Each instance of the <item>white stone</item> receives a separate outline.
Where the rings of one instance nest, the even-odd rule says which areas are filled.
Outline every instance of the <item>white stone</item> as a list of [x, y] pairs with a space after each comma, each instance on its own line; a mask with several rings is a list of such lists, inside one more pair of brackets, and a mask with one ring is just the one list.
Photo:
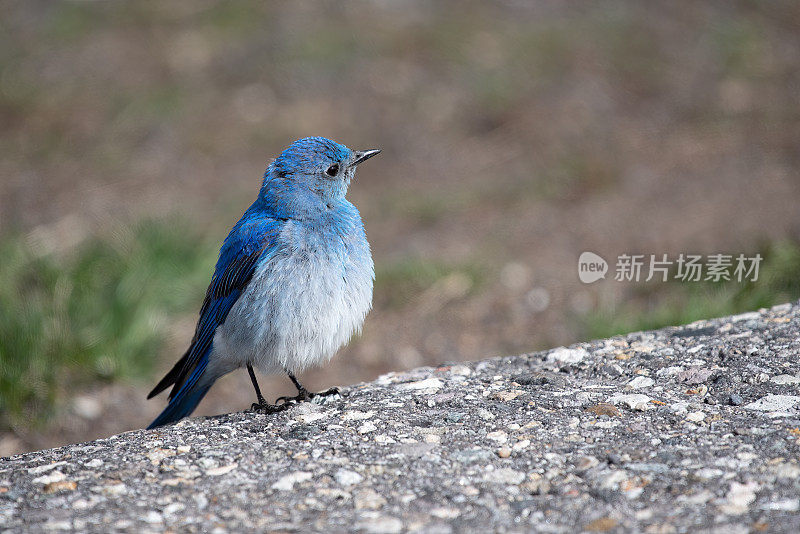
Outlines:
[[300, 415], [294, 418], [302, 423], [307, 424], [324, 418], [328, 416], [329, 413], [321, 412], [319, 413], [312, 413]]
[[363, 479], [363, 476], [353, 471], [345, 469], [339, 469], [334, 476], [335, 480], [342, 486], [349, 486], [360, 483]]
[[54, 472], [35, 478], [31, 481], [34, 484], [48, 484], [64, 480], [66, 478], [65, 474], [60, 471], [54, 471]]
[[456, 375], [463, 376], [467, 376], [471, 374], [471, 370], [469, 367], [462, 365], [453, 365], [450, 369], [450, 373]]
[[578, 363], [588, 356], [588, 352], [582, 348], [569, 349], [565, 347], [558, 347], [550, 352], [547, 357], [548, 361], [555, 361], [563, 363]]
[[228, 473], [232, 471], [236, 468], [238, 464], [235, 463], [227, 465], [213, 468], [206, 470], [205, 474], [209, 476], [220, 476]]
[[689, 403], [685, 401], [680, 401], [670, 405], [668, 408], [677, 414], [686, 413], [688, 410]]
[[203, 510], [207, 507], [208, 503], [208, 499], [205, 495], [201, 494], [196, 494], [191, 498], [193, 498], [199, 510]]
[[707, 467], [705, 468], [701, 468], [694, 472], [694, 477], [701, 481], [708, 481], [718, 479], [723, 476], [724, 472], [722, 470], [714, 468]]
[[628, 499], [635, 499], [639, 497], [643, 492], [644, 489], [641, 487], [634, 487], [623, 492]]
[[745, 409], [768, 412], [781, 411], [789, 411], [795, 408], [800, 401], [800, 396], [786, 395], [768, 395], [744, 406]]
[[627, 473], [623, 470], [614, 470], [604, 478], [601, 482], [601, 489], [617, 489], [620, 483], [628, 478]]
[[486, 437], [500, 444], [507, 442], [508, 438], [506, 432], [500, 430], [496, 431], [487, 433]]
[[272, 484], [272, 488], [281, 491], [289, 491], [293, 490], [295, 484], [304, 482], [310, 480], [312, 476], [311, 472], [302, 471], [298, 471], [286, 475], [280, 478], [279, 480]]
[[679, 366], [671, 366], [669, 367], [663, 368], [656, 371], [656, 375], [661, 376], [673, 376], [683, 371], [685, 367]]
[[704, 420], [705, 416], [704, 412], [700, 411], [696, 411], [692, 412], [689, 412], [686, 417], [687, 420], [693, 422], [700, 422]]
[[442, 381], [435, 377], [431, 377], [420, 381], [412, 382], [400, 385], [399, 388], [405, 390], [433, 390], [441, 388], [443, 385]]
[[733, 481], [726, 496], [727, 502], [719, 507], [723, 512], [732, 515], [740, 515], [747, 512], [750, 504], [754, 502], [756, 498], [755, 492], [759, 489], [759, 485], [755, 482], [750, 482], [743, 484]]
[[481, 419], [486, 420], [491, 420], [495, 419], [495, 418], [494, 414], [483, 408], [482, 408], [478, 410], [477, 414]]
[[682, 495], [678, 496], [676, 500], [679, 502], [685, 502], [692, 505], [704, 505], [714, 497], [713, 493], [707, 490], [702, 490], [697, 493], [689, 495]]
[[377, 428], [375, 424], [369, 421], [368, 421], [364, 423], [358, 428], [358, 433], [361, 434], [365, 434], [377, 430]]
[[101, 490], [104, 494], [113, 496], [117, 495], [121, 495], [127, 493], [127, 486], [123, 483], [114, 483], [101, 487]]
[[624, 395], [615, 395], [608, 399], [608, 402], [612, 404], [624, 404], [634, 410], [643, 411], [649, 408], [650, 399], [647, 395], [641, 394], [628, 394]]
[[430, 513], [435, 517], [442, 519], [453, 519], [459, 516], [461, 512], [458, 509], [454, 508], [438, 507], [440, 508], [434, 508]]
[[374, 410], [370, 410], [366, 412], [354, 411], [350, 411], [343, 413], [342, 419], [347, 421], [350, 420], [363, 420], [371, 418], [374, 416], [375, 412]]
[[484, 476], [484, 481], [491, 483], [504, 484], [510, 484], [514, 485], [519, 484], [525, 479], [525, 474], [510, 468], [503, 468], [488, 472]]
[[156, 466], [160, 464], [163, 460], [169, 457], [177, 455], [177, 451], [172, 449], [157, 448], [150, 451], [144, 455], [151, 461], [152, 465]]
[[730, 322], [734, 323], [743, 321], [747, 320], [751, 320], [760, 318], [760, 314], [757, 312], [747, 312], [741, 314], [735, 315], [729, 318]]
[[161, 514], [153, 510], [151, 510], [145, 514], [142, 518], [142, 520], [148, 523], [153, 524], [163, 523], [163, 518]]
[[166, 506], [163, 510], [163, 514], [171, 515], [181, 511], [185, 509], [185, 505], [181, 503], [173, 503]]
[[386, 499], [371, 488], [366, 488], [355, 492], [353, 496], [354, 506], [356, 510], [378, 510], [386, 505]]
[[73, 526], [71, 521], [61, 521], [49, 520], [41, 526], [46, 530], [54, 530], [73, 531]]
[[38, 475], [44, 473], [62, 465], [66, 465], [66, 461], [61, 461], [39, 466], [34, 467], [28, 469], [28, 474], [34, 475]]
[[206, 469], [210, 469], [216, 467], [217, 467], [217, 461], [212, 458], [207, 457], [203, 457], [203, 458], [198, 459], [197, 463], [203, 468]]
[[792, 512], [797, 512], [800, 508], [800, 499], [793, 499], [789, 498], [783, 500], [771, 502], [763, 504], [760, 508], [763, 510], [781, 511]]
[[773, 383], [780, 385], [789, 385], [800, 384], [800, 377], [792, 375], [785, 374], [775, 376], [770, 379]]
[[774, 466], [775, 475], [779, 478], [791, 479], [800, 478], [800, 467], [797, 463], [793, 462], [782, 462]]
[[600, 428], [607, 429], [615, 428], [616, 427], [620, 425], [620, 423], [616, 421], [596, 421], [593, 426]]
[[647, 388], [654, 385], [655, 381], [651, 378], [644, 376], [637, 376], [627, 383], [626, 388], [633, 389]]
[[515, 443], [512, 447], [513, 450], [518, 451], [526, 449], [530, 444], [530, 440], [526, 439], [524, 439]]
[[736, 457], [743, 462], [750, 463], [754, 460], [760, 457], [760, 455], [753, 452], [746, 451], [736, 452]]
[[358, 529], [370, 534], [396, 534], [402, 532], [403, 528], [403, 523], [400, 519], [386, 516], [388, 517], [379, 517], [362, 521], [356, 525]]

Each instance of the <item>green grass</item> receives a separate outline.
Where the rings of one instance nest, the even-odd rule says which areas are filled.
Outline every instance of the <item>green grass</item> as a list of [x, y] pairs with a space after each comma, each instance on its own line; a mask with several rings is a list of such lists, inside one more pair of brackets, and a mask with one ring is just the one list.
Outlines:
[[55, 4], [49, 14], [47, 25], [47, 34], [55, 40], [63, 42], [70, 42], [86, 36], [98, 25], [100, 17], [95, 7], [87, 3], [73, 2]]
[[54, 413], [59, 400], [92, 383], [121, 379], [149, 377], [172, 317], [186, 313], [201, 300], [214, 262], [215, 248], [179, 224], [149, 222], [107, 239], [94, 238], [63, 257], [39, 256], [22, 236], [9, 236], [0, 240], [0, 366], [0, 427], [29, 426], [45, 423]]
[[726, 75], [744, 77], [751, 77], [759, 72], [759, 63], [763, 63], [764, 49], [765, 45], [763, 31], [757, 21], [750, 19], [724, 19], [715, 23], [711, 31], [711, 35], [718, 57], [718, 61]]
[[697, 320], [736, 314], [794, 300], [800, 298], [800, 243], [785, 241], [768, 244], [761, 250], [762, 260], [757, 281], [753, 282], [722, 281], [717, 283], [671, 281], [664, 283], [652, 283], [641, 287], [621, 306], [614, 309], [601, 309], [581, 317], [578, 321], [585, 337], [590, 339], [603, 338], [630, 332], [660, 328], [665, 326], [686, 324]]

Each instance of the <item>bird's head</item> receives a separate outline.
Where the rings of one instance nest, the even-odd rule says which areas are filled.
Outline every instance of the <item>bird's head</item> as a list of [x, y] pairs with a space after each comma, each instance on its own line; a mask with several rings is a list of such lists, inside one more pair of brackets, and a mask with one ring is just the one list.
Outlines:
[[376, 149], [357, 151], [323, 137], [310, 137], [296, 140], [270, 164], [266, 172], [260, 196], [272, 204], [280, 198], [280, 202], [296, 204], [298, 208], [313, 209], [315, 204], [319, 204], [320, 209], [331, 206], [344, 199], [347, 190], [356, 170], [357, 165], [381, 151]]

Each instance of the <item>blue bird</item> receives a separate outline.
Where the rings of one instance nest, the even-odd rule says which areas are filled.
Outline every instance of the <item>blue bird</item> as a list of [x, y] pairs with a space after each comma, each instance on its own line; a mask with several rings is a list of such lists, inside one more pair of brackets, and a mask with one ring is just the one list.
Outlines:
[[[247, 367], [257, 398], [253, 409], [269, 413], [283, 409], [292, 403], [338, 392], [336, 387], [320, 394], [309, 393], [294, 376], [311, 366], [325, 362], [360, 329], [372, 303], [374, 265], [359, 211], [345, 196], [358, 164], [378, 154], [380, 150], [355, 151], [321, 136], [296, 140], [267, 167], [258, 197], [233, 228], [223, 243], [211, 282], [207, 290], [194, 336], [186, 353], [148, 395], [148, 400], [171, 386], [168, 405], [148, 428], [153, 428], [176, 421], [191, 414], [212, 385], [220, 377], [241, 367]], [[266, 373], [287, 373], [299, 392], [296, 397], [282, 397], [271, 406], [262, 395], [252, 367]]]

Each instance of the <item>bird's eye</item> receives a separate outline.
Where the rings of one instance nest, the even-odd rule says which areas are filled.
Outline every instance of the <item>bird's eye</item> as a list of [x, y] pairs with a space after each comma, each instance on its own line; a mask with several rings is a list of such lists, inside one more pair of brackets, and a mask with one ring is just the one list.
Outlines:
[[332, 165], [326, 170], [326, 174], [332, 177], [334, 177], [338, 175], [340, 168], [338, 163]]

